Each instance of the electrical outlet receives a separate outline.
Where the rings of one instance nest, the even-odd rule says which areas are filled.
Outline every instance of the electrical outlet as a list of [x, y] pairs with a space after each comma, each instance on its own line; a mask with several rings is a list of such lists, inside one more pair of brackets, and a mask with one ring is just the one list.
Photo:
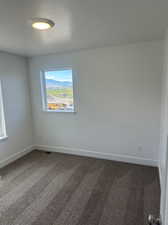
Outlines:
[[143, 148], [140, 144], [138, 147], [138, 152], [142, 152]]

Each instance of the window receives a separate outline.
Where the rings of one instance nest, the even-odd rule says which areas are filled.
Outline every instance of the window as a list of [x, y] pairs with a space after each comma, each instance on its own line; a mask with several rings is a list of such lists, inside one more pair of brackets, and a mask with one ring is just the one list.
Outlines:
[[0, 80], [0, 140], [5, 139], [7, 137], [6, 132], [5, 120], [4, 115], [3, 99], [2, 92], [2, 85]]
[[73, 81], [73, 75], [71, 67], [70, 69], [65, 69], [53, 70], [43, 71], [42, 74], [42, 80], [41, 78], [42, 84], [42, 92], [43, 108], [45, 111], [62, 112], [74, 112], [74, 102]]

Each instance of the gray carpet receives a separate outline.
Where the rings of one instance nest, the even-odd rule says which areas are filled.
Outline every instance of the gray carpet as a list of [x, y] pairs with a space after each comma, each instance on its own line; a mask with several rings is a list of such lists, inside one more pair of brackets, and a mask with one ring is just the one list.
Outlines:
[[3, 179], [0, 183], [0, 225], [146, 225], [146, 218], [149, 213], [159, 215], [160, 194], [158, 172], [156, 168], [109, 161], [77, 156], [67, 155], [57, 153], [47, 154], [39, 151], [35, 151], [0, 170]]

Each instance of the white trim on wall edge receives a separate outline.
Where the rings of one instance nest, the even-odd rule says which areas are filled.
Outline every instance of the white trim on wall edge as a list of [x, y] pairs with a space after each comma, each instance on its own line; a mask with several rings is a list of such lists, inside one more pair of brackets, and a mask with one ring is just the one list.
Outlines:
[[162, 178], [163, 180], [162, 175], [161, 166], [159, 160], [158, 163], [158, 168], [159, 174], [160, 186], [161, 190], [162, 188]]
[[0, 168], [1, 168], [11, 163], [27, 154], [35, 149], [33, 145], [32, 145], [28, 147], [19, 152], [16, 153], [11, 156], [10, 156], [7, 158], [1, 161], [0, 162]]
[[[161, 163], [162, 162], [158, 161], [158, 168], [159, 174], [160, 188], [161, 193], [160, 196], [162, 196], [163, 188], [163, 179], [161, 167]], [[163, 210], [163, 206], [160, 200], [160, 213], [161, 223], [163, 220], [163, 214], [164, 216]]]
[[40, 145], [36, 145], [35, 144], [34, 149], [42, 150], [43, 151], [56, 152], [68, 154], [72, 154], [81, 156], [85, 156], [97, 158], [111, 160], [123, 162], [136, 164], [143, 165], [158, 167], [158, 161], [156, 160], [147, 159], [139, 157], [132, 156], [126, 155], [117, 154], [111, 153], [102, 153], [94, 151], [73, 148], [60, 146], [56, 146]]

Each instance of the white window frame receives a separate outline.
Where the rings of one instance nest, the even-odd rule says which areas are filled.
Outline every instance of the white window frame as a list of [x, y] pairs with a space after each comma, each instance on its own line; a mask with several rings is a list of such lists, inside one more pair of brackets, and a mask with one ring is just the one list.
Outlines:
[[[62, 67], [50, 68], [44, 69], [40, 71], [41, 90], [42, 106], [42, 111], [47, 112], [54, 112], [71, 113], [76, 113], [76, 100], [74, 86], [75, 86], [74, 84], [76, 83], [74, 78], [75, 76], [74, 77], [74, 72], [73, 68], [69, 66], [70, 67]], [[72, 70], [72, 79], [73, 95], [73, 106], [74, 104], [73, 110], [69, 111], [71, 110], [49, 110], [47, 106], [47, 101], [46, 86], [45, 77], [45, 73], [49, 71], [61, 71], [64, 70]]]
[[3, 95], [2, 87], [2, 83], [0, 80], [0, 123], [2, 127], [1, 128], [0, 137], [0, 141], [5, 139], [7, 138], [6, 127], [4, 111]]

